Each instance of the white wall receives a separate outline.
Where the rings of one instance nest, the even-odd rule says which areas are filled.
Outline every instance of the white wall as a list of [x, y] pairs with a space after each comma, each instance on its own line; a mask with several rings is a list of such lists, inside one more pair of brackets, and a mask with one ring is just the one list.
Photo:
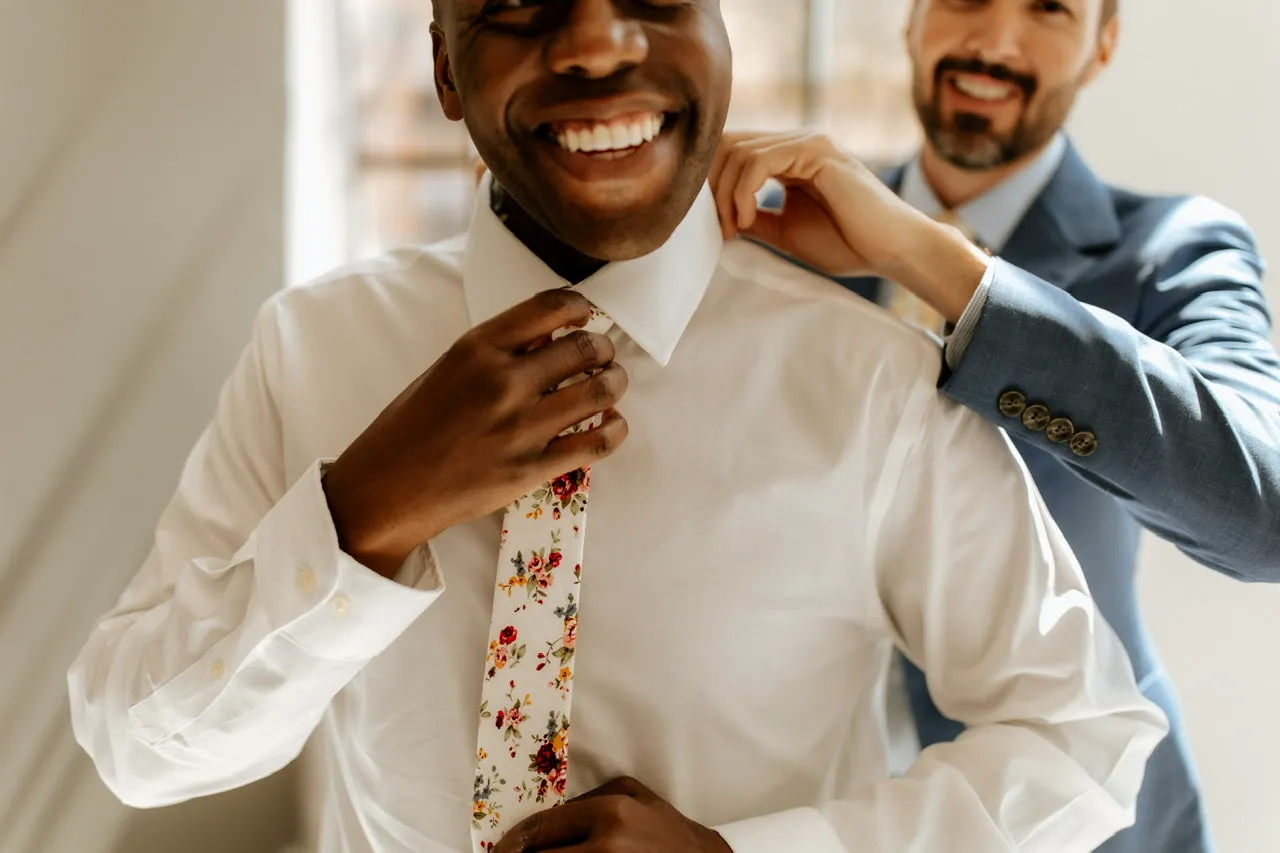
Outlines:
[[[1280, 310], [1280, 180], [1273, 162], [1280, 133], [1280, 6], [1269, 0], [1121, 0], [1124, 34], [1115, 66], [1084, 96], [1073, 124], [1074, 135], [1091, 163], [1105, 178], [1146, 191], [1204, 193], [1242, 212], [1254, 226], [1264, 251], [1277, 270], [1267, 285], [1273, 308]], [[1143, 554], [1141, 584], [1146, 613], [1164, 659], [1180, 690], [1221, 853], [1259, 853], [1280, 850], [1280, 728], [1275, 721], [1280, 702], [1280, 589], [1241, 585], [1195, 565], [1165, 543], [1151, 541]]]
[[[209, 416], [218, 386], [246, 338], [252, 312], [283, 279], [281, 189], [284, 140], [284, 33], [282, 4], [268, 0], [41, 0], [0, 5], [0, 648], [5, 649], [0, 697], [0, 845], [2, 853], [106, 853], [122, 838], [122, 853], [201, 849], [200, 835], [159, 839], [173, 822], [243, 830], [256, 824], [267, 841], [287, 830], [293, 807], [285, 779], [258, 789], [256, 796], [213, 800], [176, 811], [133, 816], [112, 800], [69, 735], [64, 674], [96, 615], [109, 606], [144, 557], [156, 516], [173, 488], [182, 459]], [[253, 845], [223, 843], [206, 849], [250, 851]]]

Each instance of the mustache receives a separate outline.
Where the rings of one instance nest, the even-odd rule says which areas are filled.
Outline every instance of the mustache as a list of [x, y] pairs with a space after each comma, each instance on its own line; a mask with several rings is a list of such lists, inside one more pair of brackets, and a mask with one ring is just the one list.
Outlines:
[[947, 57], [940, 61], [935, 71], [935, 84], [939, 84], [944, 73], [953, 72], [987, 75], [997, 80], [1015, 85], [1022, 89], [1028, 100], [1038, 88], [1038, 81], [1034, 76], [1017, 72], [1003, 64], [988, 64], [976, 58]]

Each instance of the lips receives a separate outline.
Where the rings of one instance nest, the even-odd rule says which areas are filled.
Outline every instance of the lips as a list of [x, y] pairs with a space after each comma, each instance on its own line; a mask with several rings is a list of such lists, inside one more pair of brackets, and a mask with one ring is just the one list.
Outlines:
[[948, 86], [960, 95], [982, 102], [996, 103], [1019, 96], [1030, 102], [1038, 89], [1038, 80], [1033, 74], [1017, 71], [1003, 63], [989, 64], [979, 59], [950, 56], [942, 59], [935, 68], [935, 82], [938, 87]]

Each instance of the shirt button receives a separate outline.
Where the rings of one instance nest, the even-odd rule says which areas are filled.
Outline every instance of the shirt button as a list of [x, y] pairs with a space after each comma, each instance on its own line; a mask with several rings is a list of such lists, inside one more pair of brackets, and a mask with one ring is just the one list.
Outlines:
[[308, 592], [314, 589], [316, 580], [314, 573], [310, 568], [302, 567], [296, 574], [296, 586], [299, 591], [304, 592]]
[[1048, 408], [1041, 404], [1035, 404], [1026, 408], [1022, 415], [1022, 422], [1027, 429], [1034, 431], [1044, 431], [1052, 420], [1052, 416]]
[[210, 676], [213, 680], [221, 680], [224, 676], [226, 672], [226, 667], [224, 661], [220, 659], [216, 659], [211, 663], [209, 672]]
[[998, 407], [1002, 414], [1013, 419], [1023, 414], [1027, 406], [1027, 398], [1022, 392], [1014, 390], [1010, 390], [1001, 395], [998, 402]]
[[1046, 436], [1049, 441], [1054, 443], [1059, 444], [1069, 441], [1075, 435], [1075, 428], [1073, 423], [1068, 418], [1060, 417], [1051, 421], [1048, 426], [1046, 432]]
[[349, 598], [340, 593], [333, 597], [331, 603], [331, 607], [334, 613], [338, 616], [344, 616], [351, 610], [351, 602]]
[[1088, 457], [1094, 454], [1098, 448], [1098, 441], [1096, 436], [1091, 432], [1077, 432], [1070, 440], [1068, 447], [1077, 457]]

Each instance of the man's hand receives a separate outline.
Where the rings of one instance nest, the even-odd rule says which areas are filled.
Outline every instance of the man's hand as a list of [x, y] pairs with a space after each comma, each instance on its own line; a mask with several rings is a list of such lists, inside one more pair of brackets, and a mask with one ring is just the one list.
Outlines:
[[[627, 424], [613, 409], [628, 388], [624, 368], [613, 363], [615, 350], [608, 337], [579, 330], [552, 342], [549, 336], [563, 327], [582, 327], [590, 318], [589, 302], [578, 293], [564, 289], [544, 292], [468, 332], [384, 410], [327, 471], [324, 488], [343, 550], [370, 568], [390, 578], [414, 548], [448, 528], [495, 511], [543, 482], [611, 454], [626, 438]], [[593, 430], [562, 436], [562, 431], [602, 413], [603, 423]], [[599, 371], [583, 381], [558, 389], [561, 383], [587, 371]]]
[[[840, 149], [825, 135], [808, 131], [789, 133], [729, 133], [724, 136], [709, 177], [726, 240], [741, 232], [769, 245], [830, 276], [873, 275], [893, 280], [913, 291], [954, 323], [959, 319], [986, 271], [987, 258], [954, 228], [938, 224], [904, 202], [861, 162]], [[780, 182], [787, 191], [782, 212], [760, 210], [755, 197], [770, 177]]]
[[578, 851], [598, 853], [732, 853], [731, 849], [719, 834], [687, 818], [639, 782], [629, 777], [622, 777], [562, 805], [536, 814], [512, 828], [495, 847], [493, 853], [534, 853], [538, 851]]

